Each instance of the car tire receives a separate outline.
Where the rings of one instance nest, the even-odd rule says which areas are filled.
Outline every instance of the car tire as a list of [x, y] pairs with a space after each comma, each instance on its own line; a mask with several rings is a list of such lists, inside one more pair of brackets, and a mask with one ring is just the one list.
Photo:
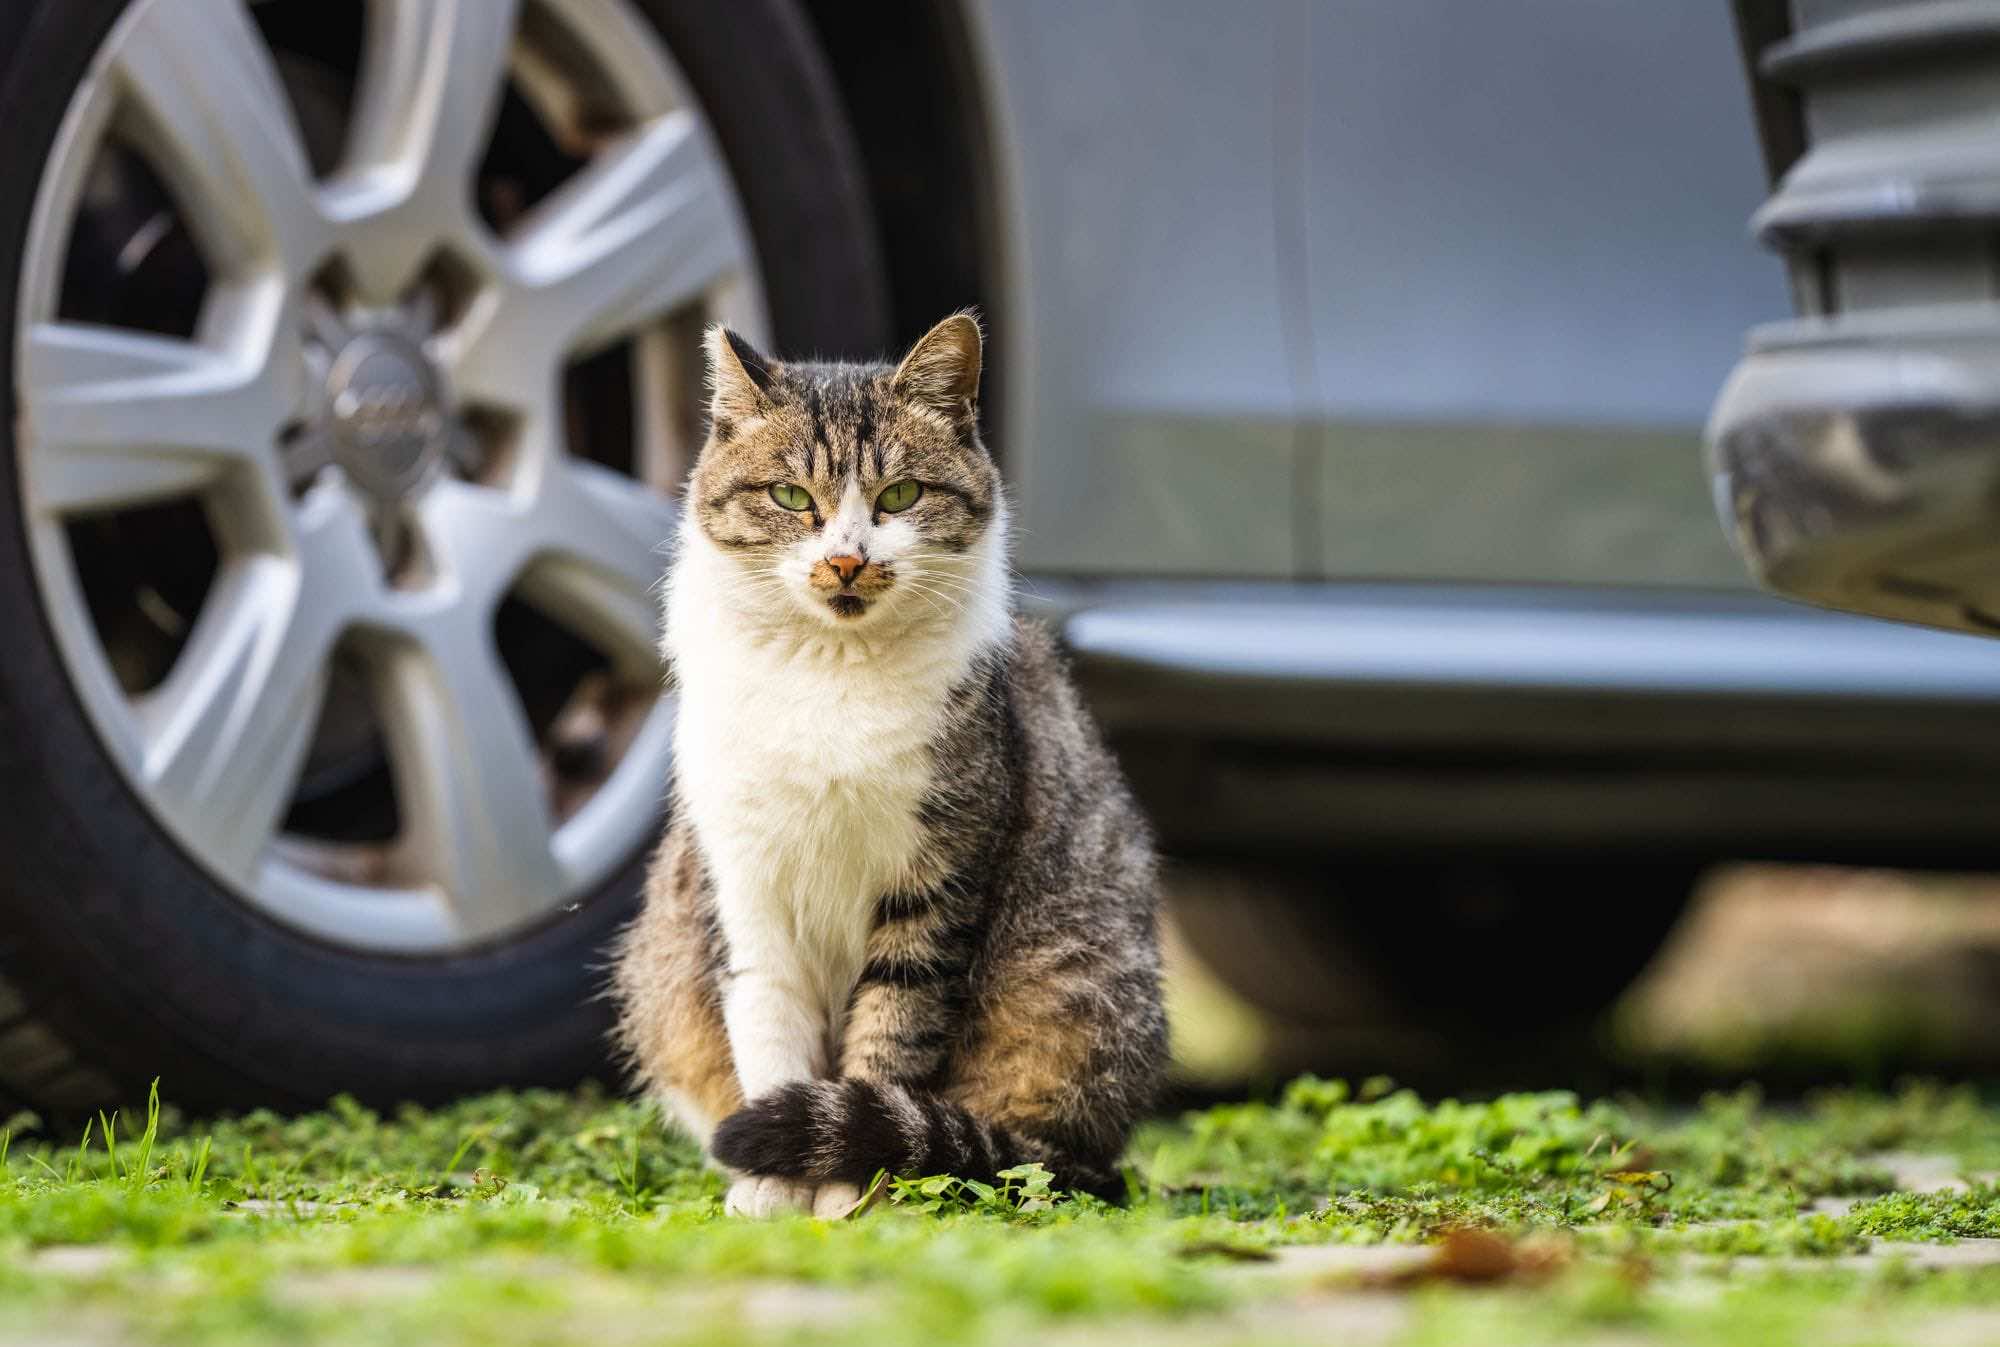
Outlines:
[[[0, 571], [0, 783], [0, 1118], [10, 1103], [63, 1117], [142, 1095], [150, 1079], [185, 1107], [314, 1106], [343, 1091], [374, 1101], [433, 1100], [501, 1086], [560, 1085], [606, 1071], [609, 1013], [601, 994], [607, 944], [634, 911], [644, 874], [640, 853], [564, 915], [494, 945], [433, 957], [405, 957], [340, 948], [274, 922], [217, 884], [144, 808], [97, 736], [63, 662], [31, 566], [15, 440], [18, 271], [36, 191], [67, 106], [126, 0], [45, 0], [0, 8], [1, 176], [17, 188], [0, 199]], [[764, 272], [774, 333], [783, 349], [869, 354], [888, 337], [888, 295], [859, 160], [828, 71], [803, 18], [788, 0], [734, 0], [726, 6], [635, 0], [699, 96], [737, 185]]]

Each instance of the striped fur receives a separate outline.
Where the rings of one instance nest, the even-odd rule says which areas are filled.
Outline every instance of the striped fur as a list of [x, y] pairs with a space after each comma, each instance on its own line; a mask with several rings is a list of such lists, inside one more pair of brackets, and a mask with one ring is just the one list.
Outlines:
[[[737, 1176], [732, 1208], [827, 1207], [877, 1170], [974, 1176], [1039, 1159], [1066, 1185], [1115, 1196], [1119, 1153], [1164, 1070], [1165, 1032], [1158, 981], [1154, 860], [1146, 828], [1042, 629], [1010, 614], [1003, 490], [976, 430], [977, 327], [961, 317], [942, 323], [899, 367], [779, 365], [725, 335], [710, 343], [716, 383], [711, 439], [696, 467], [680, 550], [668, 579], [668, 649], [681, 689], [673, 821], [616, 969], [622, 1041], [642, 1082]], [[828, 607], [818, 566], [835, 548], [870, 559], [877, 586], [853, 589], [858, 608]], [[909, 475], [924, 482], [924, 496], [905, 514], [868, 513], [883, 483]], [[771, 503], [772, 480], [810, 490], [812, 508], [791, 512]]]

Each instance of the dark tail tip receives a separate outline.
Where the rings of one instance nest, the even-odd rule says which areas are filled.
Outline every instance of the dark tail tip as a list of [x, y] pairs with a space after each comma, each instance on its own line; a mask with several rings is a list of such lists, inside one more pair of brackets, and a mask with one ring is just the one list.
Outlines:
[[992, 1182], [999, 1170], [1038, 1160], [1054, 1173], [1056, 1185], [1116, 1202], [1126, 1198], [1124, 1178], [1111, 1157], [1080, 1155], [975, 1118], [959, 1105], [932, 1094], [857, 1079], [792, 1083], [761, 1097], [722, 1121], [711, 1139], [710, 1152], [718, 1162], [738, 1172], [801, 1179], [865, 1183], [880, 1169], [902, 1177], [941, 1172]]
[[711, 1140], [710, 1151], [718, 1162], [741, 1172], [806, 1179], [864, 1182], [880, 1169], [901, 1172], [924, 1138], [908, 1136], [897, 1126], [887, 1087], [859, 1079], [797, 1082], [772, 1091], [723, 1120]]
[[812, 1084], [801, 1082], [785, 1086], [736, 1111], [719, 1124], [711, 1140], [710, 1151], [718, 1162], [742, 1173], [804, 1176], [810, 1137]]

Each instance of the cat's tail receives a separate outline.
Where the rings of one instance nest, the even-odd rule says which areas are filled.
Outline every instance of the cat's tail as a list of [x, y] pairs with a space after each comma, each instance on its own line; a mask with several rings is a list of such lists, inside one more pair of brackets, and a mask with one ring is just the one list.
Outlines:
[[823, 1182], [868, 1183], [879, 1170], [901, 1178], [944, 1174], [991, 1183], [999, 1171], [1037, 1161], [1053, 1173], [1056, 1188], [1084, 1191], [1116, 1202], [1126, 1192], [1113, 1158], [1092, 1159], [977, 1118], [961, 1106], [928, 1092], [858, 1079], [799, 1082], [776, 1089], [723, 1120], [711, 1138], [710, 1150], [718, 1162], [742, 1173]]

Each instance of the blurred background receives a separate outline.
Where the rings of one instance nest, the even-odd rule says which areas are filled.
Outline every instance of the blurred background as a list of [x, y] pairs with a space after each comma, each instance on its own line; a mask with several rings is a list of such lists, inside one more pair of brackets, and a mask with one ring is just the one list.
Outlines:
[[[1729, 5], [1145, 0], [736, 0], [39, 0], [0, 15], [13, 200], [0, 209], [6, 445], [0, 611], [19, 647], [0, 669], [1, 774], [17, 783], [0, 837], [0, 1093], [51, 1111], [95, 1106], [164, 1072], [190, 1105], [433, 1097], [607, 1072], [596, 967], [633, 906], [670, 766], [673, 705], [654, 652], [653, 588], [703, 422], [699, 333], [720, 319], [781, 354], [883, 356], [967, 304], [989, 327], [983, 425], [1012, 488], [1025, 605], [1055, 627], [1170, 856], [1177, 1035], [1186, 1089], [1227, 1093], [1304, 1068], [1454, 1088], [1990, 1068], [2000, 868], [2000, 652], [1976, 599], [1993, 438], [1942, 393], [1995, 322], [1991, 209], [1915, 181], [1985, 181], [1960, 151], [1990, 111], [1988, 31], [1945, 4], [1820, 0]], [[1758, 591], [1770, 587], [1951, 632], [1802, 607]], [[1901, 388], [1877, 407], [1830, 389]]]

